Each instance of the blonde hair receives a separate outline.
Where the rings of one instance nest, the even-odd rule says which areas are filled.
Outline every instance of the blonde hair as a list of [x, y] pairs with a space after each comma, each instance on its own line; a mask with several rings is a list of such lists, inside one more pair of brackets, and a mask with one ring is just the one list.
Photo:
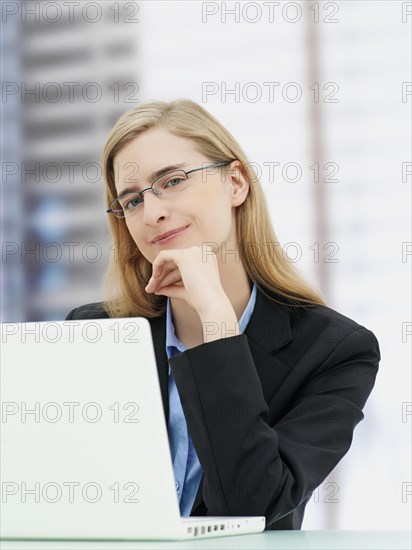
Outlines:
[[[250, 185], [248, 194], [244, 202], [236, 208], [236, 235], [240, 259], [249, 277], [268, 298], [280, 302], [266, 292], [273, 293], [286, 299], [288, 306], [306, 307], [317, 304], [326, 305], [323, 296], [314, 289], [283, 254], [271, 223], [265, 197], [256, 173], [239, 145], [227, 129], [204, 108], [191, 100], [181, 99], [169, 102], [156, 101], [143, 104], [124, 113], [116, 122], [109, 135], [104, 148], [102, 161], [103, 173], [106, 186], [107, 208], [117, 196], [113, 163], [115, 157], [124, 146], [150, 128], [163, 127], [178, 136], [192, 140], [198, 150], [214, 163], [226, 160], [239, 160], [244, 174], [248, 179]], [[163, 315], [166, 310], [166, 297], [146, 293], [144, 289], [152, 274], [151, 264], [141, 253], [131, 237], [124, 220], [109, 215], [114, 251], [108, 267], [105, 283], [106, 298], [102, 305], [111, 317], [141, 316], [151, 318]], [[247, 248], [254, 244], [258, 245], [259, 255], [251, 258]], [[260, 244], [276, 245], [268, 247]]]

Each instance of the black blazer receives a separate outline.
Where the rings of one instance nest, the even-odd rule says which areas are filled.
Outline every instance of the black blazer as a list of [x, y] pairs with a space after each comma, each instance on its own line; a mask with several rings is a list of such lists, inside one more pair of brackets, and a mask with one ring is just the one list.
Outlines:
[[[312, 494], [347, 452], [350, 447], [355, 426], [364, 418], [362, 410], [374, 384], [381, 356], [377, 339], [371, 331], [330, 308], [317, 305], [306, 309], [289, 307], [285, 299], [275, 294], [269, 294], [286, 305], [274, 304], [258, 288], [255, 307], [244, 334], [202, 344], [173, 356], [170, 363], [191, 437], [203, 470], [202, 480], [191, 512], [191, 516], [266, 516], [266, 529], [301, 529], [305, 506]], [[166, 314], [150, 320], [166, 421], [169, 416], [168, 391], [168, 361], [165, 348]], [[92, 319], [109, 317], [101, 305], [95, 302], [70, 311], [67, 319]]]

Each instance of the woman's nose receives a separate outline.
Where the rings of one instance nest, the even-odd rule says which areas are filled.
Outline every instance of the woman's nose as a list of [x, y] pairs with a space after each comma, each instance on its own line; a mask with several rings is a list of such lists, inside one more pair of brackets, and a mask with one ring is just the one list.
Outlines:
[[154, 193], [149, 190], [144, 195], [144, 199], [141, 207], [143, 210], [143, 217], [145, 223], [151, 223], [156, 222], [159, 217], [167, 217], [168, 211], [167, 200], [164, 200], [164, 197], [155, 195]]

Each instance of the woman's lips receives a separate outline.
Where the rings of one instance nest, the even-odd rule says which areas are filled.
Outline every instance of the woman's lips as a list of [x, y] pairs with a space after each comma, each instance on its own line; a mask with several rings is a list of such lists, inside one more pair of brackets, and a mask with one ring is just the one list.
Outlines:
[[165, 243], [182, 234], [189, 226], [186, 226], [186, 227], [171, 235], [157, 241], [153, 244], [157, 244], [156, 245]]

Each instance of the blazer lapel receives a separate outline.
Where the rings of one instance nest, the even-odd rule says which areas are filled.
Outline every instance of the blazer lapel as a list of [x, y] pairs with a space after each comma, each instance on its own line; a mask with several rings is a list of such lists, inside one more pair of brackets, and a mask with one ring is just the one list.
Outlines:
[[160, 317], [148, 319], [150, 323], [151, 327], [153, 341], [158, 372], [165, 418], [167, 427], [169, 415], [168, 375], [168, 361], [166, 351], [166, 313]]
[[274, 294], [266, 295], [258, 288], [255, 307], [249, 322], [245, 330], [256, 369], [260, 379], [265, 400], [269, 404], [277, 390], [291, 370], [290, 366], [276, 358], [276, 352], [291, 342], [293, 338], [291, 327], [289, 309], [284, 305], [275, 302], [271, 297], [284, 303], [286, 299]]

